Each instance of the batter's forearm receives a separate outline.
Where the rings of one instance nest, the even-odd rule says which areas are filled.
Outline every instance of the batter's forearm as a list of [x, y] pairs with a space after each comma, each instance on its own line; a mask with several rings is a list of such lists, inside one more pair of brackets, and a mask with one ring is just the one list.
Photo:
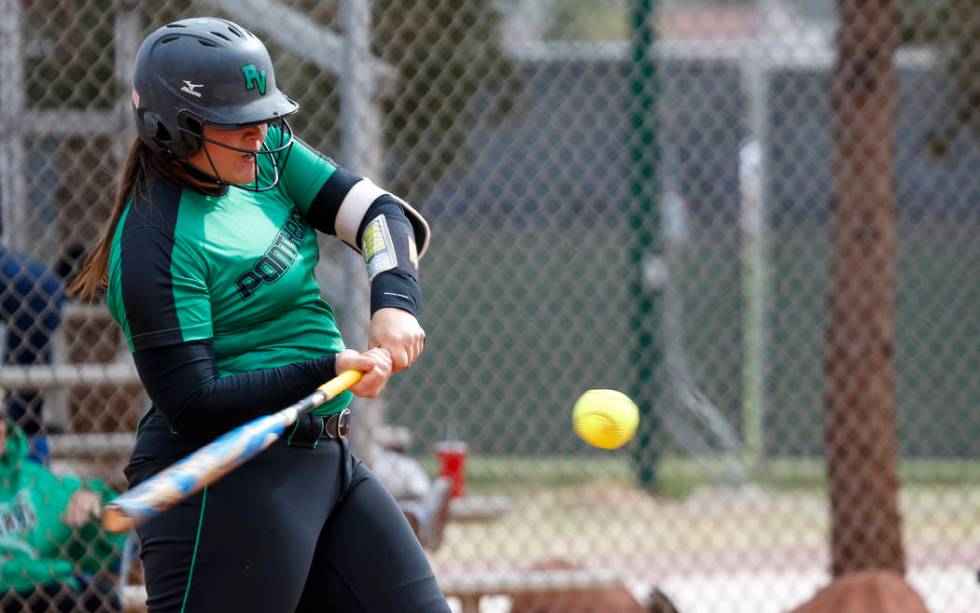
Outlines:
[[210, 341], [197, 341], [138, 351], [133, 355], [137, 370], [148, 395], [155, 406], [179, 433], [194, 437], [212, 437], [257, 417], [273, 412], [306, 396], [321, 383], [335, 375], [335, 354], [275, 368], [270, 368], [220, 377]]

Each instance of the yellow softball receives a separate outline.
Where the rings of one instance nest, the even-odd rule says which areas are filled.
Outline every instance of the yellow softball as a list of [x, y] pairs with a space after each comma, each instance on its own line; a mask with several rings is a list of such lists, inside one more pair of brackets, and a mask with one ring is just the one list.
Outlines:
[[585, 441], [594, 446], [605, 449], [616, 449], [622, 446], [632, 438], [638, 426], [639, 412], [636, 404], [626, 395], [618, 391], [606, 389], [593, 389], [585, 392], [576, 402], [573, 409], [573, 423], [576, 433]]

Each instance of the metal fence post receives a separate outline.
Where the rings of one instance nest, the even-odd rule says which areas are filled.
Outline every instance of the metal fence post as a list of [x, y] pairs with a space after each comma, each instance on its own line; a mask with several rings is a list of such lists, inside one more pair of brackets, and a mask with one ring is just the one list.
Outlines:
[[[377, 178], [380, 168], [379, 154], [380, 112], [374, 99], [370, 66], [370, 10], [366, 0], [345, 0], [340, 3], [340, 20], [344, 35], [342, 70], [340, 77], [341, 88], [342, 158], [344, 166], [353, 172], [369, 178]], [[363, 261], [357, 253], [345, 249], [343, 257], [344, 285], [343, 311], [344, 337], [348, 346], [359, 351], [367, 350], [369, 322], [365, 320], [370, 308], [369, 290]], [[372, 432], [383, 422], [384, 402], [380, 399], [370, 401], [355, 399], [353, 408], [358, 427], [354, 429], [354, 447], [365, 462], [371, 463]]]
[[0, 232], [0, 244], [13, 249], [20, 249], [24, 246], [25, 206], [26, 188], [24, 170], [23, 123], [21, 119], [25, 108], [24, 75], [23, 12], [21, 0], [0, 0], [0, 206], [2, 210], [2, 228]]

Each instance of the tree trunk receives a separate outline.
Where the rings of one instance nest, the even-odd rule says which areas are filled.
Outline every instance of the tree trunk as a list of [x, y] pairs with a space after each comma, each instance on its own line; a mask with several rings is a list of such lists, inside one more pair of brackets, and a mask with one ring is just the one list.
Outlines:
[[831, 249], [826, 362], [826, 402], [829, 491], [831, 506], [832, 572], [834, 576], [865, 569], [888, 569], [904, 575], [905, 563], [898, 507], [893, 357], [895, 272], [895, 200], [892, 163], [894, 155], [893, 130], [896, 88], [894, 56], [897, 40], [894, 0], [839, 0], [840, 14], [839, 54], [832, 81], [834, 156], [834, 186], [831, 210]]

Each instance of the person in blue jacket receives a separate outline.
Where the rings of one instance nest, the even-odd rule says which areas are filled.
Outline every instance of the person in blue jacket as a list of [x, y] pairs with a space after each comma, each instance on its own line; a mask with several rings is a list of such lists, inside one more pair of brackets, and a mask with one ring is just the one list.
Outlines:
[[[52, 339], [61, 321], [65, 297], [61, 279], [38, 263], [15, 251], [0, 247], [0, 325], [4, 330], [3, 361], [5, 365], [25, 366], [50, 364], [52, 360]], [[42, 417], [43, 395], [36, 389], [14, 389], [8, 391], [4, 407], [7, 415], [27, 436], [30, 443], [29, 458], [44, 464], [47, 462], [48, 452]]]

